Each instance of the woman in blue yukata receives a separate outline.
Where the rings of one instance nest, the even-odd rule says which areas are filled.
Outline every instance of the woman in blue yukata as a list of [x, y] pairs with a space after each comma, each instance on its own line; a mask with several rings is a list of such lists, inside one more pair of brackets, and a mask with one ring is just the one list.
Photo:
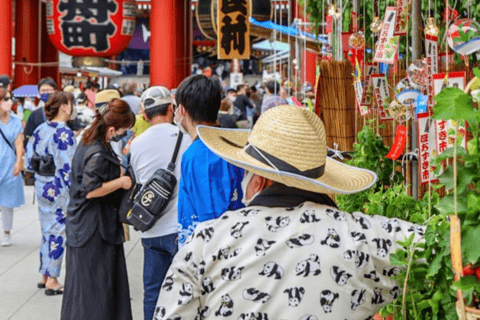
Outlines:
[[73, 108], [73, 95], [65, 92], [55, 92], [49, 99], [45, 105], [45, 115], [48, 121], [39, 126], [34, 132], [27, 146], [28, 167], [35, 172], [35, 193], [38, 200], [39, 216], [42, 232], [42, 239], [40, 253], [40, 271], [43, 280], [38, 284], [38, 288], [46, 288], [45, 295], [63, 294], [63, 286], [56, 280], [60, 274], [61, 266], [66, 244], [65, 229], [66, 212], [69, 201], [70, 178], [71, 164], [76, 146], [76, 141], [73, 131], [65, 125], [71, 116]]
[[[25, 201], [22, 177], [20, 173], [23, 168], [23, 144], [22, 121], [11, 111], [12, 105], [12, 101], [8, 96], [7, 88], [0, 86], [0, 181], [0, 208], [2, 219], [3, 235], [0, 242], [2, 246], [11, 246], [11, 237], [10, 232], [13, 225], [13, 208], [23, 205]], [[1, 76], [0, 82], [3, 80]]]

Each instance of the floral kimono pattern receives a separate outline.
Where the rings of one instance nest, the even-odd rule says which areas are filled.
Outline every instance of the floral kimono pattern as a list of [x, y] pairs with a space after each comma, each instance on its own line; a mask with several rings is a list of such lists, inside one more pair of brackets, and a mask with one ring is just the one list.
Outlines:
[[40, 264], [39, 273], [54, 277], [59, 277], [63, 255], [65, 251], [66, 240], [65, 235], [65, 221], [69, 197], [71, 163], [76, 147], [76, 140], [73, 131], [64, 124], [66, 123], [46, 122], [39, 126], [34, 132], [28, 143], [27, 148], [28, 167], [31, 169], [31, 158], [35, 152], [41, 156], [52, 155], [55, 163], [55, 176], [48, 177], [35, 174], [35, 193], [38, 200], [39, 215], [39, 219], [42, 231], [42, 236], [40, 254]]
[[398, 219], [366, 215], [359, 213], [349, 214], [328, 206], [306, 202], [294, 208], [272, 208], [257, 206], [226, 212], [218, 219], [198, 224], [194, 232], [187, 240], [185, 245], [176, 255], [161, 288], [153, 320], [249, 319], [328, 320], [360, 320], [369, 319], [383, 306], [397, 297], [400, 290], [395, 280], [391, 278], [402, 270], [389, 262], [389, 254], [400, 246], [396, 242], [414, 234], [415, 241], [422, 241], [424, 228]]

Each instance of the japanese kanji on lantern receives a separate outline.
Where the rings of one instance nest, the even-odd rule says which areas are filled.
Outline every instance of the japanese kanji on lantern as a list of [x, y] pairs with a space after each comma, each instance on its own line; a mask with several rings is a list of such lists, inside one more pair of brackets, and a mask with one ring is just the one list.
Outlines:
[[217, 45], [217, 55], [218, 59], [250, 59], [250, 37], [249, 8], [249, 0], [218, 0], [217, 9], [217, 24], [218, 28]]
[[133, 36], [135, 27], [136, 15], [136, 5], [134, 0], [47, 0], [47, 6], [46, 17], [48, 34], [51, 41], [58, 50], [73, 56], [101, 56], [105, 57], [115, 55], [123, 51], [129, 44]]

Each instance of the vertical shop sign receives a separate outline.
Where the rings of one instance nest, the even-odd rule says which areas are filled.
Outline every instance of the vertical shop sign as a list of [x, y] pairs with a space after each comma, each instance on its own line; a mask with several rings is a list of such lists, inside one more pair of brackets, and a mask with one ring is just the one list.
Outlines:
[[217, 53], [218, 59], [250, 59], [251, 48], [250, 47], [250, 33], [249, 10], [249, 1], [245, 0], [217, 0], [217, 24], [218, 28], [217, 45]]
[[381, 74], [375, 74], [371, 75], [374, 91], [374, 95], [376, 102], [379, 116], [382, 121], [388, 120], [392, 120], [394, 118], [388, 114], [386, 108], [390, 100], [390, 96], [385, 75]]
[[425, 41], [426, 47], [427, 69], [427, 84], [428, 106], [430, 111], [434, 103], [433, 98], [434, 94], [433, 75], [434, 74], [438, 73], [438, 37], [430, 35], [426, 35], [426, 39]]
[[368, 107], [372, 104], [373, 88], [373, 83], [371, 77], [372, 74], [377, 74], [379, 73], [378, 66], [376, 63], [368, 63], [366, 64], [365, 73], [365, 80], [362, 98], [361, 105], [361, 109], [366, 109], [368, 114]]
[[385, 16], [383, 24], [379, 36], [378, 44], [375, 51], [374, 62], [380, 62], [390, 64], [394, 64], [397, 58], [399, 37], [394, 35], [395, 27], [396, 23], [397, 11], [395, 7], [387, 7]]
[[435, 148], [435, 135], [434, 122], [431, 118], [431, 114], [427, 112], [427, 113], [418, 114], [418, 135], [419, 157], [419, 180], [422, 185], [431, 182], [436, 182], [439, 180], [433, 175], [436, 168], [432, 163], [432, 159], [433, 159], [436, 153]]

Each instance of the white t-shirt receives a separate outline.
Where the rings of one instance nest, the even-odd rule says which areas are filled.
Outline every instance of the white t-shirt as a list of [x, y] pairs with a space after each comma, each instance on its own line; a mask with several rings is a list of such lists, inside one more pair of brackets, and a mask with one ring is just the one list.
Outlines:
[[[148, 128], [143, 134], [135, 138], [132, 142], [130, 150], [131, 154], [131, 164], [135, 174], [138, 183], [142, 184], [146, 183], [156, 170], [162, 168], [166, 169], [172, 157], [179, 131], [177, 127], [168, 123], [161, 123]], [[171, 234], [177, 232], [177, 225], [178, 183], [180, 179], [181, 158], [183, 154], [191, 144], [191, 139], [188, 135], [184, 135], [182, 141], [176, 162], [175, 175], [177, 179], [177, 185], [170, 201], [166, 209], [166, 214], [160, 219], [156, 223], [151, 229], [141, 234], [141, 238], [149, 238], [158, 237]]]

